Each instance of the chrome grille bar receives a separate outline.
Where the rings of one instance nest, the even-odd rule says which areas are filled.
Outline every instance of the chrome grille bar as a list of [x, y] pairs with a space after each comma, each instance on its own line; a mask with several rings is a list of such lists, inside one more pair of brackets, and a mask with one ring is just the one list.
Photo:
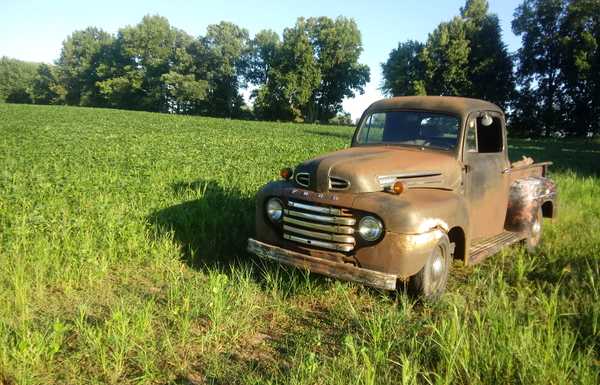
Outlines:
[[353, 235], [356, 232], [354, 226], [358, 221], [353, 217], [349, 209], [314, 204], [304, 201], [288, 200], [287, 206], [284, 210], [283, 221], [283, 237], [288, 240], [302, 244], [321, 248], [343, 252], [349, 252], [355, 249], [356, 240]]
[[339, 217], [325, 216], [307, 213], [292, 210], [284, 209], [284, 214], [287, 215], [319, 222], [346, 225], [352, 226], [356, 223], [356, 219], [349, 217]]
[[325, 233], [312, 231], [298, 228], [287, 225], [283, 226], [284, 231], [292, 232], [298, 234], [313, 238], [343, 243], [354, 244], [355, 240], [354, 237], [346, 235], [342, 235]]
[[341, 215], [343, 214], [341, 209], [331, 207], [317, 206], [291, 201], [288, 201], [288, 206], [309, 211], [313, 211], [315, 212], [333, 215]]
[[334, 233], [352, 235], [355, 231], [353, 227], [337, 225], [331, 225], [319, 224], [312, 222], [305, 221], [297, 219], [290, 217], [284, 216], [283, 219], [284, 223], [287, 223], [313, 229]]
[[283, 234], [284, 239], [307, 245], [314, 246], [327, 249], [338, 251], [347, 252], [354, 250], [354, 245], [348, 244], [340, 244], [308, 239], [287, 234]]

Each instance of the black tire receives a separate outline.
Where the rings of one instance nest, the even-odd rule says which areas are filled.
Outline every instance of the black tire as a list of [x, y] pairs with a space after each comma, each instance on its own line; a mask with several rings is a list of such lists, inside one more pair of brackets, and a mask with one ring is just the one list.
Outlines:
[[452, 256], [450, 250], [450, 243], [446, 234], [444, 234], [432, 251], [425, 264], [419, 272], [410, 278], [409, 283], [409, 290], [412, 295], [425, 299], [436, 299], [445, 291], [452, 264]]
[[532, 253], [536, 252], [541, 242], [542, 230], [543, 219], [543, 215], [541, 207], [538, 209], [532, 222], [529, 226], [527, 238], [523, 241], [527, 252]]

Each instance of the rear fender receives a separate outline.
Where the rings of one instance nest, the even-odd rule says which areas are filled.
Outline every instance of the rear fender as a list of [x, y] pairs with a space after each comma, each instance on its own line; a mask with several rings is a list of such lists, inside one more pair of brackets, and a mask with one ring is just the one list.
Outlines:
[[505, 225], [505, 229], [509, 231], [520, 232], [524, 232], [528, 230], [539, 209], [542, 208], [544, 216], [555, 218], [556, 214], [556, 206], [555, 204], [557, 192], [555, 183], [549, 179], [542, 177], [536, 176], [519, 179], [513, 182], [509, 191], [509, 198]]

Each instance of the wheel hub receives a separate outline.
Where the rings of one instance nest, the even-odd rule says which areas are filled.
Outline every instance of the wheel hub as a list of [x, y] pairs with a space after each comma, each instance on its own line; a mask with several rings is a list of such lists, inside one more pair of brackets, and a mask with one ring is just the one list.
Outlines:
[[431, 266], [431, 269], [434, 280], [437, 280], [442, 274], [444, 270], [444, 263], [443, 256], [439, 254], [435, 256]]
[[536, 236], [540, 233], [541, 227], [540, 223], [537, 220], [533, 223], [532, 228], [532, 233], [535, 237]]

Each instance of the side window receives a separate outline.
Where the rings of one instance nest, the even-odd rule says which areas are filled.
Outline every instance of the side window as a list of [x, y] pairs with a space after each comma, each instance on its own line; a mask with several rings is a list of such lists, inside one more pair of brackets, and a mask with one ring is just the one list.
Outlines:
[[477, 118], [477, 130], [476, 135], [477, 149], [479, 153], [497, 153], [503, 151], [503, 142], [502, 123], [500, 118], [496, 117], [492, 117], [487, 114], [485, 114]]
[[470, 119], [468, 123], [466, 141], [465, 148], [467, 152], [478, 152], [477, 145], [477, 139], [476, 132], [477, 134], [476, 125], [476, 119]]

